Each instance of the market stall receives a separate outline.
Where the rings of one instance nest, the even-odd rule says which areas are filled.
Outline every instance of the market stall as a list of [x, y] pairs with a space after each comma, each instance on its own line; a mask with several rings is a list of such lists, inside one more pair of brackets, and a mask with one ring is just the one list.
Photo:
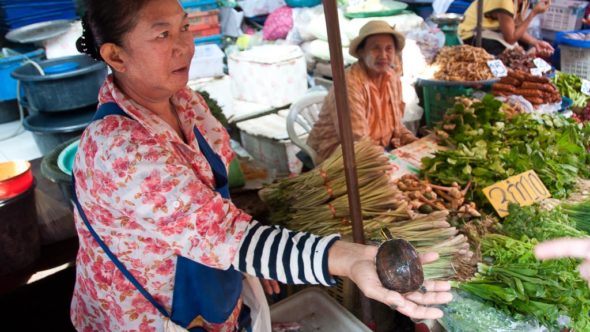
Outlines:
[[[267, 222], [320, 235], [339, 233], [350, 241], [380, 243], [393, 238], [407, 240], [418, 253], [437, 252], [440, 260], [420, 267], [425, 280], [452, 280], [455, 300], [442, 308], [446, 315], [436, 323], [450, 331], [556, 330], [589, 330], [590, 292], [573, 259], [538, 262], [532, 251], [538, 242], [561, 237], [587, 238], [590, 231], [590, 169], [590, 88], [588, 31], [575, 27], [556, 36], [562, 61], [539, 57], [521, 48], [508, 49], [496, 58], [477, 46], [459, 45], [455, 27], [461, 16], [440, 16], [432, 22], [408, 11], [405, 4], [392, 1], [371, 1], [345, 4], [262, 1], [238, 1], [237, 5], [203, 1], [181, 1], [189, 13], [196, 46], [189, 85], [195, 90], [204, 91], [209, 105], [226, 127], [232, 127], [233, 147], [239, 153], [229, 177], [234, 193], [258, 196], [268, 209]], [[402, 80], [408, 127], [412, 126], [421, 139], [388, 152], [366, 140], [352, 141], [343, 68], [357, 60], [348, 56], [348, 45], [366, 22], [382, 19], [406, 35], [408, 43], [402, 55], [404, 76]], [[379, 326], [380, 318], [348, 281], [340, 279], [333, 289], [312, 289], [290, 295], [270, 310], [277, 331], [304, 331], [318, 325], [336, 324], [340, 330]], [[317, 78], [334, 85], [343, 147], [311, 170], [303, 172], [296, 156], [298, 149], [290, 140], [286, 128], [287, 108], [307, 94]], [[68, 189], [67, 168], [54, 167], [75, 144], [70, 140], [89, 123], [87, 117], [71, 134], [43, 148], [43, 153], [52, 157], [53, 175], [44, 175]], [[11, 76], [23, 81], [22, 71], [34, 71], [34, 64], [25, 64]], [[32, 58], [45, 68], [61, 61]], [[29, 104], [33, 114], [55, 111]], [[44, 56], [33, 48], [30, 57]], [[53, 114], [41, 123], [54, 121], [57, 115]], [[93, 99], [75, 109], [97, 103]], [[303, 139], [307, 131], [296, 128]], [[105, 75], [102, 66], [96, 75]]]

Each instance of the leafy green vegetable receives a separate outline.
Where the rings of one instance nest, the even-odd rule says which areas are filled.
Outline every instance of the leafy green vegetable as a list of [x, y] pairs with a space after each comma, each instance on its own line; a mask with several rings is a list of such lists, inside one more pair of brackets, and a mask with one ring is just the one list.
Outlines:
[[575, 224], [576, 228], [589, 234], [590, 234], [590, 201], [574, 204], [564, 204], [561, 206], [564, 213], [566, 213], [569, 217]]
[[590, 176], [590, 154], [586, 151], [590, 138], [590, 125], [578, 126], [575, 122], [557, 115], [520, 114], [507, 121], [501, 103], [488, 95], [480, 101], [465, 99], [461, 100], [446, 114], [443, 122], [436, 132], [449, 149], [437, 152], [433, 158], [423, 158], [422, 174], [433, 182], [448, 185], [454, 182], [464, 185], [471, 179], [473, 184], [469, 198], [473, 200], [481, 207], [489, 205], [481, 189], [514, 175], [530, 170], [535, 170], [554, 198], [563, 198], [574, 188], [577, 178]]
[[577, 262], [572, 259], [566, 259], [543, 261], [536, 260], [533, 253], [533, 249], [537, 242], [524, 237], [521, 241], [503, 235], [491, 234], [484, 237], [481, 242], [483, 259], [491, 263], [478, 265], [478, 272], [474, 278], [468, 282], [457, 284], [458, 287], [485, 300], [493, 302], [496, 307], [514, 316], [523, 315], [532, 315], [547, 327], [558, 328], [558, 322], [564, 321], [563, 317], [569, 317], [569, 321], [565, 320], [564, 325], [577, 331], [590, 331], [590, 293], [587, 282], [581, 278], [577, 270]]
[[581, 78], [574, 74], [567, 74], [558, 71], [552, 81], [556, 86], [562, 95], [572, 99], [573, 103], [572, 107], [581, 108], [585, 108], [590, 100], [590, 96], [585, 95], [581, 92], [582, 82]]
[[502, 229], [505, 234], [514, 238], [521, 238], [523, 235], [541, 241], [563, 237], [584, 237], [588, 235], [584, 232], [576, 229], [576, 225], [560, 208], [556, 208], [550, 211], [541, 209], [537, 205], [526, 207], [521, 207], [512, 203], [509, 207], [509, 214], [502, 225]]

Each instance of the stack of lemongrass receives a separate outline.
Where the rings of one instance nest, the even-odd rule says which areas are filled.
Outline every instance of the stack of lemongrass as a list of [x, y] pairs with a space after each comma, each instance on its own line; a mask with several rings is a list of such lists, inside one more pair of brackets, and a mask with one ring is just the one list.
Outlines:
[[392, 237], [405, 239], [411, 243], [419, 253], [435, 252], [439, 254], [439, 260], [423, 266], [426, 279], [462, 279], [471, 277], [475, 270], [472, 261], [473, 254], [470, 250], [468, 240], [464, 235], [458, 234], [458, 230], [446, 221], [449, 212], [445, 210], [435, 212], [410, 220], [396, 221], [389, 217], [380, 217], [365, 223], [365, 233], [371, 238], [379, 240], [386, 240]]
[[[271, 220], [275, 223], [285, 224], [296, 230], [314, 231], [325, 228], [334, 232], [340, 229], [331, 227], [341, 225], [350, 227], [350, 220], [347, 190], [341, 149], [337, 149], [333, 155], [311, 171], [292, 178], [285, 179], [262, 189], [259, 193], [261, 199], [267, 203], [272, 211]], [[355, 143], [355, 152], [358, 182], [363, 218], [371, 218], [386, 213], [397, 217], [404, 218], [408, 217], [407, 206], [400, 198], [400, 193], [396, 186], [390, 185], [387, 173], [392, 169], [383, 151], [383, 148], [375, 145], [367, 138]]]

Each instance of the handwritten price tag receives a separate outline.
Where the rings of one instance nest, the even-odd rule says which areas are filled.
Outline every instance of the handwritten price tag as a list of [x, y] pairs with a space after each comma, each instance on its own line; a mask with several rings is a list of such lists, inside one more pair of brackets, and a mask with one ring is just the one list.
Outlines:
[[533, 62], [537, 68], [541, 70], [542, 72], [543, 73], [551, 71], [552, 69], [551, 65], [549, 64], [544, 60], [540, 58], [535, 58], [533, 61]]
[[585, 94], [590, 96], [590, 81], [585, 79], [583, 79], [582, 82], [581, 92]]
[[488, 66], [492, 72], [492, 74], [496, 77], [503, 77], [507, 76], [508, 73], [506, 68], [502, 62], [501, 60], [489, 60], [491, 61], [487, 61]]
[[543, 72], [542, 73], [541, 69], [537, 68], [531, 68], [530, 71], [533, 76], [542, 76]]
[[534, 170], [531, 170], [512, 177], [483, 189], [484, 194], [501, 217], [504, 217], [509, 214], [508, 207], [510, 203], [515, 203], [521, 206], [528, 206], [547, 198], [551, 197], [551, 195]]

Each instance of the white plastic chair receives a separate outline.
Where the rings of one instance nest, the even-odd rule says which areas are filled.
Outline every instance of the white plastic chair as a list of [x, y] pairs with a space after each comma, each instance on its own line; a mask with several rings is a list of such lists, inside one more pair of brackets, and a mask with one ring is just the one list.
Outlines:
[[[311, 91], [291, 105], [287, 118], [287, 130], [289, 137], [294, 144], [309, 155], [315, 166], [316, 164], [316, 153], [300, 136], [307, 136], [318, 119], [321, 108], [328, 93], [326, 90]], [[298, 134], [295, 129], [295, 123], [305, 130], [306, 135]]]

